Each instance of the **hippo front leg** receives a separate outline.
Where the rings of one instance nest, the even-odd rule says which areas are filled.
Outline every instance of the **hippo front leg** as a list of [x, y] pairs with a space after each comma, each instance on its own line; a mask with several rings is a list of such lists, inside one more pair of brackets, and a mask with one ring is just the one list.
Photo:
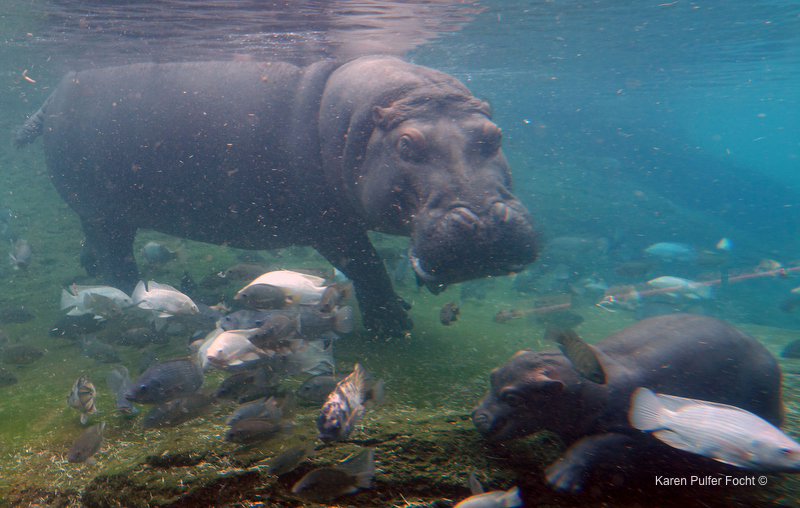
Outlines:
[[358, 234], [346, 235], [339, 234], [330, 240], [319, 240], [314, 246], [317, 251], [353, 282], [364, 326], [369, 332], [383, 336], [401, 336], [414, 325], [407, 313], [411, 306], [396, 294], [382, 261], [365, 233], [359, 232]]
[[547, 482], [555, 490], [559, 491], [576, 493], [580, 491], [589, 477], [592, 469], [606, 463], [621, 464], [628, 461], [633, 452], [635, 439], [628, 435], [612, 433], [584, 437], [572, 445], [563, 456], [550, 465], [545, 471]]
[[129, 292], [133, 289], [140, 278], [133, 251], [133, 245], [136, 233], [136, 228], [125, 226], [118, 226], [112, 227], [106, 224], [86, 220], [82, 222], [85, 237], [83, 241], [80, 260], [82, 265], [90, 276], [100, 275], [107, 284]]

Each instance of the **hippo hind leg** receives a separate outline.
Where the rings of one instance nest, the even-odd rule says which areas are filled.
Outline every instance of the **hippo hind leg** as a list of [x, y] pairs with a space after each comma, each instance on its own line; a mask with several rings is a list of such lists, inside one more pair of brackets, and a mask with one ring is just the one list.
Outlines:
[[133, 245], [136, 233], [136, 228], [128, 226], [114, 226], [83, 220], [82, 224], [85, 237], [83, 241], [80, 257], [80, 261], [89, 276], [101, 276], [107, 284], [129, 292], [133, 289], [139, 278], [139, 274], [133, 252]]
[[628, 435], [615, 433], [607, 433], [598, 435], [588, 436], [574, 443], [563, 456], [550, 465], [545, 472], [547, 481], [556, 491], [578, 493], [592, 477], [600, 465], [607, 463], [613, 464], [622, 470], [624, 465], [636, 462], [640, 446], [631, 446], [636, 444], [636, 439]]

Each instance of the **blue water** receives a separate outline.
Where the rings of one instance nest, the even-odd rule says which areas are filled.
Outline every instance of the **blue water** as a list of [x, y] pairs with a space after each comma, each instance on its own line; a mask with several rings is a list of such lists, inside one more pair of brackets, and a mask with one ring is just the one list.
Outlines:
[[[80, 230], [75, 215], [63, 204], [49, 182], [39, 142], [16, 152], [9, 144], [13, 133], [52, 91], [65, 72], [135, 62], [228, 59], [285, 60], [302, 66], [322, 58], [346, 59], [363, 54], [391, 53], [456, 76], [478, 97], [490, 103], [495, 121], [503, 130], [503, 150], [510, 163], [517, 197], [527, 206], [542, 234], [543, 245], [563, 237], [579, 238], [590, 248], [568, 259], [544, 257], [514, 280], [506, 276], [477, 284], [485, 296], [475, 297], [464, 284], [436, 297], [419, 292], [409, 276], [396, 275], [396, 290], [415, 305], [411, 313], [417, 324], [407, 342], [370, 343], [368, 352], [345, 342], [343, 358], [351, 364], [363, 354], [395, 377], [394, 396], [407, 407], [435, 411], [441, 405], [466, 416], [488, 388], [488, 372], [523, 347], [541, 348], [542, 325], [522, 319], [503, 327], [492, 321], [494, 312], [528, 308], [555, 293], [571, 294], [575, 308], [586, 320], [578, 330], [591, 343], [635, 320], [633, 310], [597, 308], [604, 291], [584, 289], [589, 283], [634, 284], [641, 290], [651, 278], [666, 275], [705, 281], [753, 274], [766, 259], [790, 270], [800, 265], [800, 4], [788, 2], [499, 1], [414, 3], [337, 1], [271, 2], [85, 2], [33, 0], [8, 2], [0, 27], [1, 130], [10, 141], [0, 146], [0, 208], [13, 210], [8, 226], [16, 237], [30, 239], [35, 256], [29, 273], [0, 269], [1, 304], [35, 306], [40, 315], [36, 322], [9, 327], [12, 340], [34, 337], [59, 363], [20, 372], [21, 382], [5, 402], [0, 394], [0, 450], [17, 459], [30, 443], [67, 447], [77, 427], [62, 410], [63, 396], [75, 377], [65, 364], [73, 353], [43, 335], [58, 317], [57, 292], [81, 274], [78, 264]], [[752, 277], [715, 288], [714, 299], [669, 304], [725, 319], [756, 335], [776, 356], [800, 331], [800, 309], [787, 308], [800, 277]], [[235, 263], [234, 253], [143, 234], [137, 238], [136, 251], [151, 238], [188, 251], [184, 262], [148, 274], [176, 285], [186, 268], [198, 279]], [[625, 262], [645, 260], [644, 249], [659, 242], [679, 242], [711, 256], [713, 263], [656, 261], [653, 270], [632, 280], [614, 271]], [[797, 364], [781, 359], [787, 374], [787, 428], [798, 438]], [[438, 308], [448, 299], [462, 302], [462, 318], [447, 330], [438, 324]], [[304, 255], [273, 253], [277, 262], [313, 263]], [[796, 483], [787, 480], [776, 488], [794, 505]], [[401, 240], [382, 238], [381, 245], [400, 251]], [[519, 471], [498, 467], [506, 484]], [[734, 246], [728, 253], [715, 248], [724, 237]], [[559, 263], [571, 272], [566, 280], [557, 276]], [[101, 368], [84, 361], [82, 368], [96, 370], [99, 382]], [[33, 420], [37, 424], [27, 431], [21, 420]], [[136, 438], [112, 434], [112, 442]]]

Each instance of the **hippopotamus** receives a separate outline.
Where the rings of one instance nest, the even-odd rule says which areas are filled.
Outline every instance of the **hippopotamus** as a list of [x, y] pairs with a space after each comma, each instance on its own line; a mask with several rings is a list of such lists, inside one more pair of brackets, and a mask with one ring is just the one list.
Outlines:
[[287, 63], [237, 62], [147, 63], [68, 73], [44, 104], [15, 135], [18, 147], [42, 135], [47, 163], [55, 188], [79, 217], [85, 234], [81, 263], [91, 275], [101, 275], [113, 286], [132, 288], [139, 276], [132, 249], [137, 229], [144, 228], [198, 241], [246, 249], [270, 249], [296, 245], [310, 245], [353, 281], [366, 328], [395, 332], [411, 328], [407, 304], [397, 296], [381, 261], [366, 233], [370, 230], [411, 237], [407, 255], [421, 284], [435, 292], [460, 281], [520, 271], [537, 257], [537, 235], [527, 210], [513, 194], [509, 167], [501, 149], [501, 130], [491, 119], [489, 107], [450, 75], [389, 56], [370, 56], [346, 62], [324, 61], [302, 68]]
[[599, 468], [634, 457], [641, 463], [675, 452], [681, 462], [702, 468], [709, 459], [670, 448], [653, 437], [632, 427], [628, 420], [631, 397], [637, 387], [646, 387], [656, 392], [731, 405], [750, 411], [776, 425], [782, 424], [781, 374], [775, 358], [757, 340], [722, 321], [711, 317], [679, 313], [644, 319], [609, 336], [592, 346], [607, 377], [604, 384], [592, 382], [581, 376], [562, 352], [553, 350], [538, 352], [529, 349], [518, 352], [504, 365], [491, 372], [491, 389], [473, 413], [473, 423], [488, 440], [509, 440], [544, 430], [555, 432], [568, 447], [563, 457], [549, 466], [545, 472], [547, 482], [557, 490], [578, 492]]

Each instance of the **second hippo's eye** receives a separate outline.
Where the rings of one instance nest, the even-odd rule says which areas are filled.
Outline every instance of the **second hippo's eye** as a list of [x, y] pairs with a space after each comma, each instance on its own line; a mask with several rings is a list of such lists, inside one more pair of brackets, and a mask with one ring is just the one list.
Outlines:
[[412, 161], [416, 162], [420, 160], [424, 157], [425, 147], [425, 136], [418, 130], [413, 128], [409, 128], [404, 130], [398, 139], [396, 147], [401, 158], [406, 161]]
[[518, 407], [524, 405], [524, 399], [517, 393], [513, 390], [504, 390], [500, 395], [500, 397], [503, 402], [511, 407]]

